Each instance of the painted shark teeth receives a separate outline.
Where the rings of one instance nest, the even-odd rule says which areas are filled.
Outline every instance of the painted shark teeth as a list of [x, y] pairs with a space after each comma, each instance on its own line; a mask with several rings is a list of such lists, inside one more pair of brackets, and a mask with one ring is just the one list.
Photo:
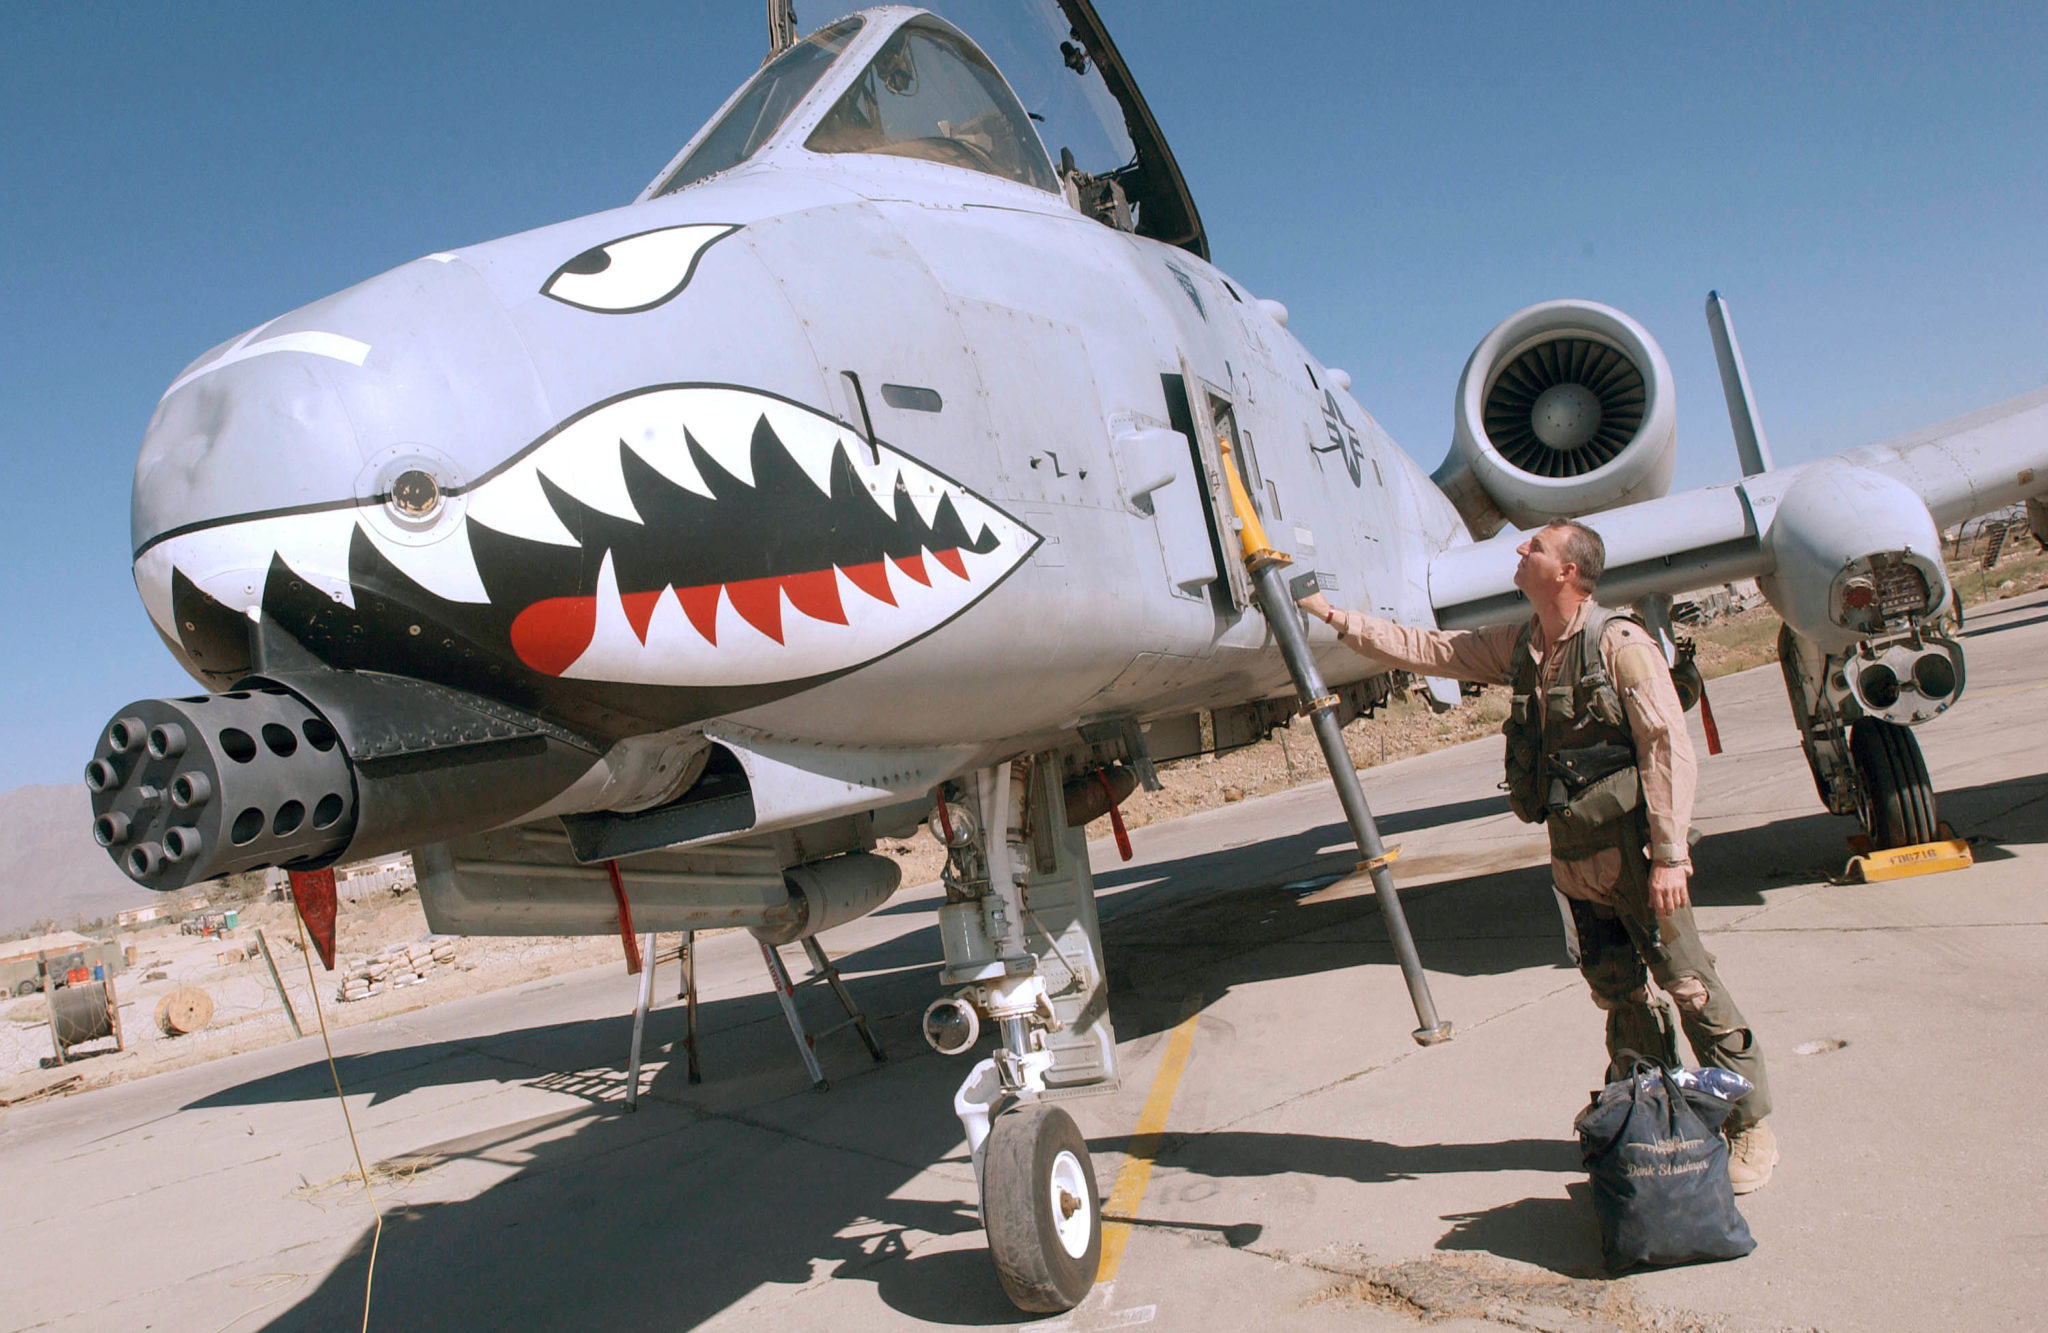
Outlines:
[[[649, 471], [697, 501], [762, 507], [762, 521], [813, 521], [895, 533], [885, 550], [842, 545], [788, 569], [704, 574], [701, 582], [622, 585], [622, 568], [637, 568], [643, 581], [663, 564], [646, 555], [666, 540], [683, 549], [688, 537], [605, 525], [565, 508], [556, 518], [582, 532], [599, 567], [594, 589], [546, 598], [519, 609], [509, 632], [516, 655], [538, 671], [563, 678], [697, 687], [791, 681], [849, 669], [925, 634], [979, 599], [1036, 545], [1036, 536], [971, 491], [884, 444], [870, 442], [836, 419], [764, 394], [720, 386], [666, 386], [613, 400], [577, 417], [475, 493], [481, 503], [501, 481], [524, 485], [525, 470], [594, 513], [621, 520]], [[640, 502], [672, 523], [697, 521], [649, 491]], [[614, 541], [635, 549], [633, 560], [597, 544]], [[842, 506], [874, 507], [866, 519]], [[760, 468], [773, 467], [778, 479], [771, 484]], [[785, 488], [811, 491], [808, 501]]]
[[513, 643], [531, 666], [568, 679], [698, 687], [793, 680], [842, 671], [872, 660], [935, 628], [979, 599], [1017, 563], [1025, 547], [1007, 540], [987, 553], [958, 550], [924, 553], [931, 558], [885, 559], [861, 570], [859, 579], [842, 569], [694, 589], [622, 594], [609, 553], [602, 564], [595, 597], [564, 598], [530, 607], [532, 637], [523, 645], [521, 623], [515, 622]]
[[171, 604], [171, 568], [176, 567], [202, 591], [227, 606], [248, 609], [258, 605], [273, 555], [281, 555], [299, 576], [337, 602], [353, 608], [354, 594], [348, 577], [350, 544], [357, 526], [356, 510], [351, 508], [261, 518], [184, 533], [151, 546], [135, 562], [136, 581], [151, 618], [174, 643], [180, 638]]
[[796, 404], [748, 390], [718, 386], [671, 386], [646, 390], [601, 404], [573, 419], [470, 492], [469, 518], [510, 536], [562, 546], [579, 544], [545, 497], [541, 477], [589, 508], [636, 523], [641, 522], [623, 474], [620, 450], [628, 449], [675, 485], [710, 499], [715, 492], [693, 456], [692, 445], [726, 474], [749, 486], [755, 484], [752, 460], [755, 432], [763, 421], [820, 494], [829, 494], [835, 454], [845, 453], [867, 495], [884, 514], [891, 514], [899, 487], [929, 525], [947, 496], [971, 532], [1000, 514], [967, 490], [886, 445], [872, 445], [843, 423]]
[[[170, 593], [173, 567], [221, 605], [255, 615], [274, 561], [311, 587], [354, 611], [358, 594], [350, 579], [358, 531], [381, 560], [444, 605], [491, 606], [489, 640], [509, 631], [512, 653], [538, 672], [567, 679], [706, 687], [791, 682], [849, 670], [927, 634], [984, 596], [1037, 546], [1038, 536], [969, 489], [831, 417], [770, 395], [724, 386], [664, 386], [611, 399], [571, 419], [472, 486], [451, 491], [439, 526], [424, 532], [401, 531], [367, 503], [226, 522], [165, 538], [138, 556], [135, 573], [151, 616], [173, 641], [180, 637]], [[485, 555], [506, 550], [505, 536], [562, 553], [544, 558], [598, 570], [580, 592], [525, 602]], [[658, 587], [620, 585], [622, 567], [642, 581], [676, 580]], [[806, 536], [795, 544], [771, 540], [777, 531]], [[743, 548], [754, 532], [765, 542], [753, 555]]]
[[466, 522], [458, 524], [431, 542], [399, 541], [380, 530], [380, 524], [365, 521], [359, 525], [384, 558], [422, 588], [444, 601], [475, 604], [487, 603], [490, 598], [475, 560]]

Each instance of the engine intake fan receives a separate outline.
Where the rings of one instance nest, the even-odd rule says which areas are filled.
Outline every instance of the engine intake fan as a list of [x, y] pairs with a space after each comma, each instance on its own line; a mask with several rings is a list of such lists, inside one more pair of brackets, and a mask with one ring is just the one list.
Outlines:
[[1613, 462], [1635, 437], [1641, 425], [1647, 398], [1646, 382], [1634, 363], [1613, 346], [1589, 338], [1567, 337], [1536, 343], [1500, 370], [1483, 401], [1483, 421], [1486, 434], [1504, 461], [1536, 476], [1576, 478]]
[[1505, 319], [1478, 344], [1464, 370], [1455, 401], [1453, 448], [1433, 478], [1456, 506], [1476, 539], [1484, 539], [1509, 522], [1524, 528], [1661, 496], [1669, 489], [1675, 460], [1675, 407], [1668, 364], [1654, 339], [1623, 312], [1592, 302], [1565, 299], [1529, 307]]

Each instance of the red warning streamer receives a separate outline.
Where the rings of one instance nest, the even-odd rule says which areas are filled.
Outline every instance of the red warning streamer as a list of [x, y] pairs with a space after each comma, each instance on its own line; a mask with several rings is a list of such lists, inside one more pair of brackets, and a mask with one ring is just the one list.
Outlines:
[[1720, 737], [1703, 682], [1700, 696], [1701, 717], [1710, 755], [1719, 755], [1722, 751]]
[[1102, 786], [1109, 804], [1109, 811], [1114, 836], [1121, 860], [1127, 862], [1133, 858], [1133, 849], [1111, 785], [1104, 770], [1098, 769], [1095, 774]]
[[621, 875], [615, 859], [607, 859], [606, 865], [617, 906], [619, 923], [623, 943], [627, 974], [636, 975], [642, 970], [642, 960]]

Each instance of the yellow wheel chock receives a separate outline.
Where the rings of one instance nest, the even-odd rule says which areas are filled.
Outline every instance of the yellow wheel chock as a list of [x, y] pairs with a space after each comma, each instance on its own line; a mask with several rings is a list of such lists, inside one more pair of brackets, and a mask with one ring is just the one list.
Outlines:
[[1839, 881], [1843, 883], [1873, 883], [1967, 868], [1974, 863], [1968, 840], [1957, 836], [1949, 825], [1941, 823], [1938, 840], [1909, 846], [1879, 850], [1872, 849], [1865, 837], [1850, 838], [1851, 856]]

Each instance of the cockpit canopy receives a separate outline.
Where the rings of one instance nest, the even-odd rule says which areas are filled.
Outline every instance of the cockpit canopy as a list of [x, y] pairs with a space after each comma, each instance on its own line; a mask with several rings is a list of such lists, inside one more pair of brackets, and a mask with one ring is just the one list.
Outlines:
[[863, 26], [863, 18], [852, 15], [818, 30], [769, 61], [699, 138], [673, 172], [652, 193], [664, 196], [746, 161], [768, 142], [794, 109], [814, 87]]
[[889, 7], [846, 16], [819, 29], [766, 62], [641, 198], [670, 194], [754, 159], [786, 152], [827, 156], [863, 154], [913, 159], [966, 169], [1058, 195], [1097, 220], [1207, 255], [1201, 224], [1170, 152], [1089, 0], [931, 0], [925, 11]]
[[1049, 159], [1022, 106], [988, 58], [949, 26], [921, 14], [898, 28], [805, 140], [805, 147], [820, 154], [873, 153], [925, 159], [980, 171], [1052, 192], [1060, 190]]

